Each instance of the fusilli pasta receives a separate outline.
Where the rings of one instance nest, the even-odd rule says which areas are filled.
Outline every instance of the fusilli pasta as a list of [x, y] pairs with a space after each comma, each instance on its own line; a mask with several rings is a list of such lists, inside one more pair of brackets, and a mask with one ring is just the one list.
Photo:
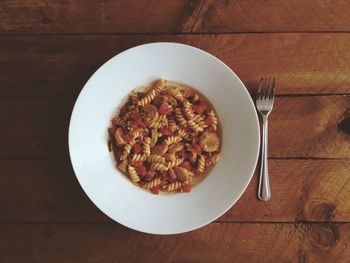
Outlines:
[[128, 171], [130, 178], [133, 183], [136, 183], [140, 181], [140, 178], [137, 173], [135, 168], [133, 166], [129, 165], [128, 167]]
[[119, 112], [111, 120], [111, 125], [108, 129], [110, 150], [113, 151], [113, 155], [117, 162], [117, 168], [131, 179], [132, 183], [156, 195], [159, 191], [170, 192], [190, 192], [191, 184], [196, 182], [197, 177], [210, 171], [209, 167], [214, 165], [220, 160], [220, 128], [219, 121], [211, 104], [200, 94], [193, 89], [176, 83], [161, 79], [154, 82], [142, 91], [132, 90], [127, 101], [121, 108]]

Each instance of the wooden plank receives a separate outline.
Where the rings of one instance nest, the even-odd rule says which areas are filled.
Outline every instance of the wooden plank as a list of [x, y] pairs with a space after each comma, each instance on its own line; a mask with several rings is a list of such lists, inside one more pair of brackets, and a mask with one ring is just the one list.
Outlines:
[[350, 7], [347, 1], [312, 1], [296, 0], [278, 1], [274, 0], [260, 1], [253, 0], [237, 1], [232, 0], [226, 1], [206, 0], [194, 27], [194, 32], [291, 32], [314, 31], [350, 31], [350, 22], [348, 18], [350, 13]]
[[350, 34], [255, 34], [221, 35], [131, 35], [105, 36], [50, 36], [2, 37], [0, 44], [0, 82], [4, 88], [0, 91], [0, 96], [62, 96], [75, 97], [93, 72], [108, 59], [118, 53], [136, 45], [152, 42], [165, 41], [184, 43], [198, 47], [215, 55], [234, 70], [250, 90], [254, 90], [262, 76], [273, 76], [277, 78], [278, 94], [350, 94], [350, 51], [349, 46]]
[[114, 1], [89, 1], [77, 0], [73, 2], [56, 0], [52, 1], [32, 0], [28, 1], [24, 0], [17, 0], [13, 1], [3, 1], [1, 5], [0, 14], [0, 34], [22, 34], [45, 33], [121, 33], [131, 32], [133, 33], [140, 32], [187, 32], [191, 30], [202, 2], [201, 0], [183, 1], [185, 0], [159, 1], [152, 0], [124, 1], [120, 0]]
[[209, 0], [203, 1], [199, 0], [187, 1], [182, 0], [160, 1], [124, 1], [120, 0], [114, 1], [87, 1], [78, 0], [73, 2], [56, 0], [48, 2], [34, 0], [3, 1], [0, 11], [0, 33], [5, 34], [60, 33], [99, 33], [152, 32], [189, 32], [193, 30], [197, 32], [253, 32], [332, 31], [350, 31], [350, 23], [348, 17], [350, 13], [350, 8], [346, 1], [305, 1], [301, 0], [277, 1], [273, 0], [263, 1], [248, 0], [244, 1], [219, 1]]
[[[257, 187], [257, 172], [242, 198], [229, 210], [216, 222], [284, 222], [317, 221], [350, 222], [350, 165], [348, 160], [270, 160], [270, 180], [272, 192], [272, 199], [268, 202], [262, 202], [256, 199]], [[30, 161], [26, 160], [14, 161], [0, 161], [0, 205], [1, 209], [0, 222], [105, 222], [111, 220], [96, 208], [83, 192], [78, 183], [68, 160], [56, 161]]]
[[48, 262], [125, 262], [125, 258], [129, 262], [191, 262], [323, 262], [348, 262], [350, 254], [348, 247], [350, 239], [350, 224], [322, 224], [318, 225], [288, 224], [212, 224], [201, 229], [187, 233], [170, 236], [166, 236], [145, 234], [130, 230], [117, 224], [47, 224], [0, 224], [0, 255], [1, 262]]
[[[350, 131], [340, 125], [340, 124], [350, 120], [350, 96], [305, 96], [303, 97], [276, 97], [274, 110], [270, 118], [270, 126], [269, 157], [274, 158], [350, 158]], [[63, 98], [1, 98], [0, 103], [0, 117], [2, 121], [0, 125], [0, 159], [42, 159], [65, 158], [68, 154], [67, 139], [69, 120], [74, 101]]]

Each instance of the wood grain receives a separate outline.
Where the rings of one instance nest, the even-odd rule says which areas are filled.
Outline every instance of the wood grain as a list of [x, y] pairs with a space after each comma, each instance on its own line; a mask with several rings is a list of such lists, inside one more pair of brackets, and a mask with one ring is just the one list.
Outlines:
[[326, 224], [314, 225], [292, 224], [212, 224], [199, 230], [188, 233], [171, 236], [149, 235], [130, 230], [117, 224], [0, 224], [0, 230], [2, 237], [0, 241], [0, 261], [6, 263], [27, 262], [29, 258], [33, 262], [143, 262], [213, 262], [337, 262], [348, 262], [350, 250], [348, 249], [350, 224]]
[[78, 35], [70, 36], [2, 37], [0, 43], [0, 82], [3, 87], [0, 92], [0, 96], [55, 96], [76, 97], [79, 92], [94, 71], [107, 60], [118, 53], [139, 44], [160, 41], [168, 41], [188, 44], [198, 47], [215, 55], [234, 70], [250, 90], [254, 90], [262, 76], [273, 76], [277, 77], [277, 94], [350, 94], [350, 34], [250, 34], [228, 35], [130, 35], [108, 36], [86, 36]]
[[194, 27], [194, 32], [279, 32], [326, 31], [350, 31], [350, 21], [348, 17], [350, 13], [350, 7], [347, 1], [343, 0], [339, 1], [314, 1], [292, 0], [279, 1], [273, 0], [262, 1], [250, 0], [240, 1], [232, 0], [226, 1], [206, 0]]
[[[348, 160], [270, 160], [270, 180], [272, 192], [272, 199], [268, 202], [258, 201], [256, 197], [257, 189], [257, 174], [253, 175], [253, 180], [242, 197], [230, 210], [217, 220], [217, 222], [286, 222], [315, 221], [350, 222], [350, 205], [348, 201], [350, 197], [350, 165]], [[0, 222], [111, 222], [109, 218], [100, 212], [87, 197], [79, 185], [72, 170], [69, 160], [56, 161], [15, 160], [11, 161], [0, 161], [0, 169], [1, 173], [0, 180], [0, 205], [1, 209]]]
[[179, 0], [166, 1], [144, 0], [122, 1], [124, 0], [110, 1], [85, 1], [81, 0], [71, 1], [14, 0], [16, 1], [2, 1], [0, 12], [0, 34], [66, 33], [123, 33], [130, 32], [134, 33], [139, 32], [190, 32], [197, 16], [202, 2], [201, 0], [193, 0], [189, 1]]
[[326, 31], [350, 31], [350, 23], [348, 17], [350, 13], [350, 8], [345, 0], [337, 1], [308, 1], [298, 0], [276, 1], [272, 0], [264, 1], [247, 0], [243, 1], [221, 1], [208, 0], [204, 1], [198, 0], [187, 1], [181, 0], [157, 1], [153, 0], [129, 1], [87, 1], [78, 0], [73, 2], [65, 1], [17, 0], [15, 1], [3, 1], [0, 10], [0, 34], [76, 33], [110, 33], [163, 32], [167, 33], [182, 32], [244, 32], [281, 32]]
[[[276, 98], [273, 112], [270, 117], [270, 126], [269, 157], [277, 158], [350, 158], [350, 133], [345, 129], [340, 129], [339, 124], [345, 119], [350, 119], [350, 96], [304, 96], [302, 97], [280, 97]], [[71, 112], [75, 100], [63, 98], [46, 98], [0, 98], [0, 117], [2, 121], [0, 125], [0, 159], [48, 159], [67, 158], [68, 154], [67, 143], [68, 126]]]

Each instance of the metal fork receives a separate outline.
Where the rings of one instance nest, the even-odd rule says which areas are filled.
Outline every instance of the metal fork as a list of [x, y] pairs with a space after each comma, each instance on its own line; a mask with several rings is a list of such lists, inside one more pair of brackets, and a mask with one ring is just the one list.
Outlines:
[[258, 198], [261, 200], [268, 201], [271, 196], [268, 171], [268, 117], [271, 111], [272, 111], [275, 94], [275, 78], [270, 79], [272, 78], [263, 78], [260, 80], [257, 95], [256, 105], [257, 109], [261, 115], [263, 124], [262, 131], [261, 161], [258, 192]]

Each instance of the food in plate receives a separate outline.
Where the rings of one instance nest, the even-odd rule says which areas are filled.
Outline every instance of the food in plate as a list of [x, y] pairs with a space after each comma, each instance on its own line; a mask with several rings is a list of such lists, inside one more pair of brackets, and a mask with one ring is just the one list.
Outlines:
[[190, 192], [192, 185], [200, 181], [220, 159], [221, 137], [221, 129], [218, 117], [211, 103], [205, 97], [192, 87], [163, 79], [158, 79], [142, 90], [135, 90], [131, 91], [126, 102], [113, 117], [109, 129], [109, 145], [117, 164], [117, 168], [129, 178], [132, 183], [155, 194], [161, 192]]

